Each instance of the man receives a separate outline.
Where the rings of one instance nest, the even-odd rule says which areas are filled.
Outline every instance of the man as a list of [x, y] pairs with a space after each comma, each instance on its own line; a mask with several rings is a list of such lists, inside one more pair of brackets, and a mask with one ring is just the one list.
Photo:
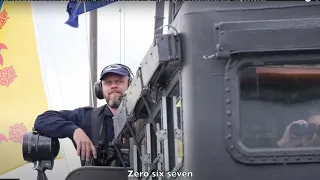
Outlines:
[[[320, 145], [319, 129], [320, 127], [320, 115], [314, 115], [309, 117], [306, 121], [304, 120], [299, 120], [295, 121], [288, 125], [282, 137], [277, 143], [279, 147], [287, 148], [302, 147], [319, 147]], [[316, 130], [315, 128], [313, 131], [309, 127], [307, 131], [304, 135], [300, 136], [296, 136], [290, 132], [291, 127], [295, 125], [300, 125], [298, 126], [304, 125], [304, 127], [308, 127], [311, 124], [315, 125]]]
[[[65, 138], [67, 137], [71, 139], [76, 143], [77, 153], [81, 158], [83, 160], [89, 160], [91, 153], [96, 160], [97, 154], [96, 149], [92, 142], [92, 133], [99, 133], [99, 129], [97, 132], [91, 132], [91, 124], [93, 108], [91, 107], [83, 107], [72, 110], [52, 111], [52, 110], [44, 112], [37, 117], [34, 126], [35, 130], [52, 138]], [[102, 113], [104, 113], [102, 122], [106, 122], [107, 133], [106, 138], [107, 142], [111, 142], [114, 137], [113, 123], [112, 118], [121, 102], [121, 98], [124, 94], [130, 84], [132, 72], [128, 67], [122, 64], [113, 64], [104, 68], [101, 73], [100, 78], [103, 95], [103, 97], [106, 101], [107, 105], [103, 109]]]

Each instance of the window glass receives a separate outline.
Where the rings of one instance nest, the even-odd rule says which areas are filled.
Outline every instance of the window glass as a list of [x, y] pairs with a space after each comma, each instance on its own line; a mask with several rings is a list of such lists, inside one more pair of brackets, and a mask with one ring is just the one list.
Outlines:
[[240, 135], [242, 143], [249, 148], [280, 148], [285, 147], [289, 148], [304, 147], [316, 147], [320, 146], [320, 65], [284, 65], [282, 66], [251, 66], [243, 68], [240, 72]]

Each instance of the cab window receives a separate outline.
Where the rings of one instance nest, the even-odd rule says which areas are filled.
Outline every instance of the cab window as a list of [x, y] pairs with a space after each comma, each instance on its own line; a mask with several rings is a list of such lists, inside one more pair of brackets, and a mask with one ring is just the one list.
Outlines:
[[320, 66], [318, 65], [284, 65], [280, 66], [248, 66], [240, 70], [240, 107], [240, 137], [243, 144], [249, 148], [280, 148], [284, 147], [288, 148], [305, 147], [320, 147]]

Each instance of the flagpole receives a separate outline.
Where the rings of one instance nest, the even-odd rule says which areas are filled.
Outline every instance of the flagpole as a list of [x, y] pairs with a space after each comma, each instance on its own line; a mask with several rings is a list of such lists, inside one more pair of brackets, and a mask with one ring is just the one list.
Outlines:
[[90, 11], [90, 66], [91, 72], [90, 76], [91, 76], [89, 96], [89, 102], [91, 107], [97, 107], [97, 98], [95, 97], [94, 90], [94, 84], [97, 80], [97, 10], [94, 10]]

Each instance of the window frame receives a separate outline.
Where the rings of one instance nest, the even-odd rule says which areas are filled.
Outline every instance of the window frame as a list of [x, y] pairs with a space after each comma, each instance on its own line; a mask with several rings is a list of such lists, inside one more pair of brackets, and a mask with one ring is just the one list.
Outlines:
[[249, 56], [238, 56], [231, 58], [227, 64], [225, 75], [225, 140], [228, 151], [233, 158], [238, 161], [245, 164], [263, 164], [286, 163], [320, 162], [320, 158], [318, 156], [320, 153], [320, 147], [279, 148], [258, 148], [254, 149], [248, 148], [241, 142], [240, 131], [241, 133], [240, 105], [240, 73], [243, 68], [247, 66], [262, 66], [292, 64], [298, 65], [301, 64], [320, 64], [320, 54], [289, 54], [283, 53], [284, 54], [277, 53], [279, 54], [264, 54]]
[[[173, 136], [169, 136], [169, 134], [175, 133], [170, 131], [171, 125], [173, 125], [169, 123], [169, 121], [174, 120], [169, 118], [173, 118], [176, 115], [173, 108], [176, 103], [171, 100], [177, 100], [174, 98], [170, 97], [177, 86], [179, 91], [178, 93], [180, 96], [181, 103], [183, 99], [181, 88], [182, 80], [180, 69], [177, 69], [170, 80], [167, 84], [165, 88], [163, 90], [161, 101], [157, 104], [155, 109], [159, 109], [163, 116], [164, 109], [165, 107], [165, 114], [167, 114], [166, 118], [162, 116], [162, 122], [165, 122], [166, 127], [161, 127], [164, 128], [167, 132], [167, 138], [164, 142], [163, 140], [162, 148], [164, 148], [164, 158], [163, 156], [164, 164], [163, 171], [174, 172], [181, 168], [182, 164], [182, 160], [178, 162], [174, 158], [173, 162], [170, 158], [175, 157], [177, 152], [175, 151], [173, 152], [168, 149], [173, 148], [175, 149], [176, 143], [172, 144], [168, 143], [169, 137], [171, 141], [175, 142], [175, 137]], [[180, 112], [180, 116], [182, 122], [183, 120], [182, 113]], [[180, 110], [181, 112], [183, 108], [183, 107], [181, 106]], [[168, 106], [169, 103], [173, 107]], [[183, 141], [183, 135], [182, 137], [182, 143]], [[180, 97], [176, 97], [177, 99]], [[182, 150], [184, 149], [182, 146]], [[182, 158], [183, 160], [183, 156], [182, 154]], [[183, 131], [182, 129], [179, 130]]]
[[[142, 139], [147, 143], [143, 144], [142, 145], [142, 141], [138, 142], [140, 147], [145, 147], [145, 151], [141, 153], [143, 157], [150, 157], [147, 162], [151, 163], [156, 162], [157, 157], [159, 159], [155, 165], [157, 169], [164, 172], [167, 171], [174, 172], [179, 170], [182, 166], [182, 160], [177, 163], [174, 161], [168, 159], [174, 157], [176, 152], [170, 152], [168, 147], [173, 145], [168, 143], [168, 139], [173, 137], [168, 134], [172, 131], [169, 132], [167, 128], [169, 127], [167, 123], [172, 120], [170, 118], [174, 116], [173, 111], [175, 110], [167, 104], [177, 104], [172, 102], [174, 98], [169, 98], [176, 86], [178, 86], [180, 96], [180, 100], [182, 101], [181, 86], [182, 80], [180, 71], [178, 68], [172, 76], [170, 80], [162, 90], [158, 93], [162, 96], [157, 101], [151, 111], [150, 117], [146, 118], [146, 124], [144, 128], [144, 135]], [[153, 127], [150, 123], [150, 119], [156, 120], [157, 132], [152, 131]], [[164, 135], [159, 135], [159, 130], [165, 130], [167, 133]], [[149, 166], [144, 165], [143, 162], [141, 163], [145, 170], [151, 170]], [[152, 139], [156, 142], [152, 142], [150, 138], [154, 138]], [[160, 138], [160, 136], [163, 136], [164, 139]], [[136, 151], [136, 153], [139, 158], [139, 155]], [[180, 109], [182, 112], [182, 107]], [[164, 117], [165, 113], [167, 115]]]

